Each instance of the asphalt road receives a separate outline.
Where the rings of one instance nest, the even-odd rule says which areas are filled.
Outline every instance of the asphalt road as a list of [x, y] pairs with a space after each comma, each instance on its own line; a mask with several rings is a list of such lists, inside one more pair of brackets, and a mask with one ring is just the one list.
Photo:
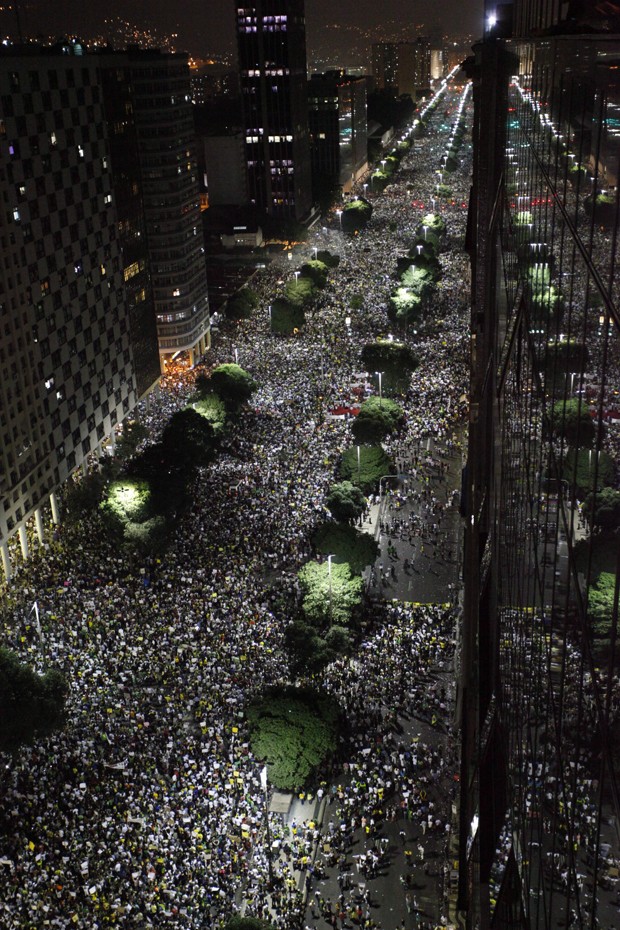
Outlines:
[[[396, 491], [386, 490], [387, 481], [383, 483], [381, 503], [371, 508], [372, 523], [364, 523], [364, 529], [374, 534], [382, 548], [373, 570], [366, 572], [370, 594], [379, 597], [423, 604], [454, 603], [458, 593], [460, 548], [462, 529], [458, 506], [461, 481], [462, 456], [459, 447], [448, 452], [444, 443], [424, 438], [414, 458], [408, 457], [404, 460], [397, 481], [391, 483]], [[435, 495], [444, 510], [428, 510], [428, 500], [416, 498], [425, 493]], [[441, 472], [433, 465], [427, 465], [429, 461], [444, 463], [445, 471]]]

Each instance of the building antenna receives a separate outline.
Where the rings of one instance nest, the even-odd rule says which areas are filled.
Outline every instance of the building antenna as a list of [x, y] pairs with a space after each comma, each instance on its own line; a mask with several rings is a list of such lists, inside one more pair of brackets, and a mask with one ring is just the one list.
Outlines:
[[19, 10], [19, 0], [14, 0], [13, 4], [16, 17], [17, 24], [17, 28], [18, 36], [20, 44], [23, 44], [23, 39], [21, 25]]

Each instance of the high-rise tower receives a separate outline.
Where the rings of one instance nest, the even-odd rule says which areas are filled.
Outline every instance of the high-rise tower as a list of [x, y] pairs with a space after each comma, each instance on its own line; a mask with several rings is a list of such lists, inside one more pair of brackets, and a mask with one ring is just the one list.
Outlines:
[[[138, 399], [129, 314], [125, 298], [121, 244], [117, 228], [109, 143], [97, 62], [94, 56], [81, 56], [73, 46], [52, 49], [3, 50], [0, 60], [0, 188], [3, 206], [0, 227], [3, 260], [0, 281], [0, 545], [5, 573], [11, 575], [7, 538], [19, 531], [23, 554], [27, 555], [26, 521], [34, 515], [41, 540], [43, 531], [41, 508], [51, 500], [54, 513], [54, 490], [93, 452], [134, 407]], [[156, 341], [150, 348], [157, 359]]]
[[575, 4], [561, 5], [530, 0], [513, 5], [514, 38], [508, 21], [487, 17], [487, 32], [469, 65], [475, 88], [474, 173], [467, 246], [472, 258], [472, 375], [469, 453], [464, 478], [466, 514], [465, 590], [460, 701], [463, 736], [460, 907], [467, 926], [503, 930], [617, 926], [616, 884], [620, 806], [617, 777], [620, 742], [618, 660], [620, 403], [620, 311], [618, 307], [619, 158], [620, 42], [611, 4]]
[[258, 210], [274, 216], [299, 220], [308, 214], [312, 203], [306, 79], [306, 54], [304, 0], [253, 0], [237, 8], [236, 28], [245, 138], [245, 157], [250, 200]]

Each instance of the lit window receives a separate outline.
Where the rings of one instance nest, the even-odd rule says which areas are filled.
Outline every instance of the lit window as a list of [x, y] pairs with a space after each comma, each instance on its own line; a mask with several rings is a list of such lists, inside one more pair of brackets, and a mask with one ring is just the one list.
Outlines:
[[124, 277], [125, 283], [140, 272], [140, 266], [139, 262], [133, 262], [124, 269]]

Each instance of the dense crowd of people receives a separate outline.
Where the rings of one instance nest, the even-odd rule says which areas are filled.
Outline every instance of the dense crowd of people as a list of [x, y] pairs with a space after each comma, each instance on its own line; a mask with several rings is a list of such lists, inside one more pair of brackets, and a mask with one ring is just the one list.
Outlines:
[[[339, 254], [341, 261], [299, 336], [283, 339], [269, 334], [267, 307], [281, 285], [282, 267], [268, 267], [253, 282], [261, 301], [253, 320], [221, 330], [203, 362], [205, 368], [236, 357], [260, 385], [252, 403], [227, 434], [216, 463], [200, 471], [189, 510], [181, 515], [169, 545], [159, 557], [128, 556], [108, 542], [96, 514], [56, 528], [43, 549], [18, 567], [12, 585], [1, 594], [5, 642], [33, 666], [61, 668], [70, 686], [65, 729], [8, 757], [0, 775], [0, 921], [5, 928], [220, 927], [238, 910], [265, 916], [279, 929], [299, 924], [303, 887], [294, 876], [311, 871], [319, 826], [306, 823], [292, 830], [272, 815], [269, 826], [278, 851], [275, 863], [267, 856], [261, 766], [250, 750], [243, 708], [262, 687], [289, 680], [283, 632], [288, 619], [279, 614], [276, 579], [297, 569], [312, 555], [311, 534], [326, 513], [324, 501], [341, 453], [351, 442], [348, 421], [324, 417], [324, 410], [350, 397], [364, 343], [390, 330], [386, 309], [399, 247], [406, 251], [437, 183], [430, 165], [437, 163], [445, 139], [432, 129], [404, 159], [398, 180], [382, 194], [372, 195], [374, 214], [367, 231], [353, 239], [327, 227], [310, 242]], [[354, 830], [376, 831], [382, 819], [411, 817], [422, 831], [443, 833], [448, 826], [450, 794], [439, 789], [450, 777], [453, 758], [427, 746], [413, 747], [398, 737], [398, 714], [420, 714], [445, 727], [450, 697], [428, 669], [451, 654], [454, 614], [444, 608], [390, 605], [376, 612], [359, 652], [328, 667], [322, 685], [339, 698], [351, 730], [318, 791], [329, 800], [327, 829], [337, 831], [343, 851]], [[429, 436], [453, 444], [466, 408], [468, 337], [467, 260], [454, 249], [463, 239], [465, 214], [460, 199], [440, 206], [449, 228], [440, 282], [428, 313], [438, 324], [419, 339], [407, 333], [420, 360], [405, 401], [408, 425], [389, 451], [407, 457], [414, 444]], [[191, 394], [196, 372], [172, 371], [140, 415], [154, 439]], [[372, 870], [373, 855], [383, 855], [379, 839], [360, 870]], [[30, 611], [35, 598], [40, 612], [40, 635]], [[421, 456], [420, 474], [438, 464]], [[453, 184], [464, 199], [465, 172]], [[358, 294], [363, 297], [360, 309], [349, 309]], [[364, 910], [362, 927], [375, 925]], [[425, 208], [411, 206], [412, 191]]]

